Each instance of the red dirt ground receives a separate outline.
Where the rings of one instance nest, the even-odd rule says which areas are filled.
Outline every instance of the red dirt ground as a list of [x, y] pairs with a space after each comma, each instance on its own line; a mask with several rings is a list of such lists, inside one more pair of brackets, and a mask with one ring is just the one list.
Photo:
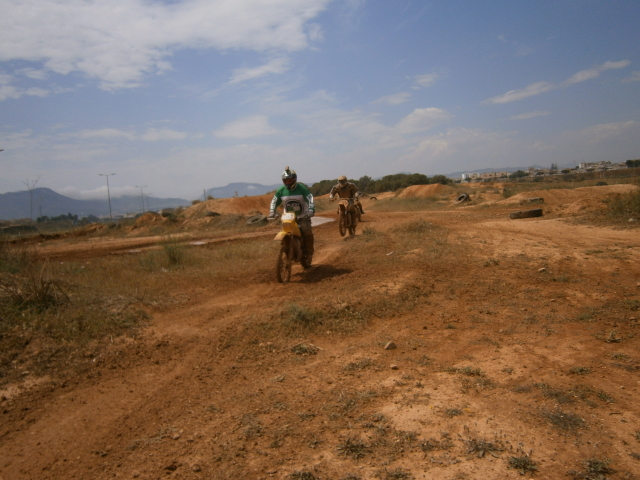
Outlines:
[[[21, 383], [5, 385], [0, 393], [0, 480], [37, 479], [289, 479], [293, 480], [591, 478], [640, 479], [640, 361], [638, 327], [640, 300], [640, 237], [637, 230], [599, 226], [582, 221], [580, 215], [600, 209], [608, 196], [635, 187], [607, 186], [568, 190], [545, 190], [501, 200], [496, 195], [435, 211], [377, 212], [375, 201], [363, 200], [367, 213], [355, 237], [340, 237], [334, 222], [317, 227], [315, 266], [306, 271], [295, 265], [291, 284], [278, 284], [272, 271], [236, 272], [231, 280], [194, 285], [175, 283], [175, 295], [188, 298], [174, 307], [144, 307], [152, 317], [148, 326], [135, 337], [113, 338], [104, 351], [83, 351], [86, 366], [77, 376], [33, 378], [27, 371]], [[40, 246], [44, 253], [72, 259], [155, 244], [158, 236], [112, 240], [52, 241]], [[237, 214], [268, 208], [268, 196], [206, 201], [187, 210], [187, 218], [196, 220], [206, 210]], [[286, 302], [320, 313], [322, 321], [288, 336], [269, 331], [286, 320]], [[522, 209], [520, 196], [545, 198], [542, 218], [510, 220], [507, 213]], [[407, 196], [456, 195], [440, 185], [409, 189]], [[247, 234], [237, 241], [271, 242], [274, 226]], [[343, 332], [325, 313], [331, 312], [342, 321], [366, 322], [362, 328]], [[538, 469], [518, 473], [514, 457]], [[302, 344], [319, 347], [314, 353], [293, 351]], [[384, 349], [392, 341], [398, 348]]]

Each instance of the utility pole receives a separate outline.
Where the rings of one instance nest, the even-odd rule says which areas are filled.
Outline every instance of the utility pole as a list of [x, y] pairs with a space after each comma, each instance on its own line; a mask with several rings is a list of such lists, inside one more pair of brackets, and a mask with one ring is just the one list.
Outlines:
[[142, 213], [144, 213], [144, 199], [143, 188], [145, 188], [148, 186], [146, 185], [144, 186], [136, 186], [136, 188], [140, 188], [141, 190], [141, 199]]
[[113, 222], [112, 215], [111, 205], [110, 200], [110, 195], [109, 182], [108, 177], [111, 176], [115, 175], [115, 173], [110, 173], [112, 174], [97, 174], [100, 176], [105, 176], [107, 181], [108, 197], [109, 213], [110, 217], [110, 221]]

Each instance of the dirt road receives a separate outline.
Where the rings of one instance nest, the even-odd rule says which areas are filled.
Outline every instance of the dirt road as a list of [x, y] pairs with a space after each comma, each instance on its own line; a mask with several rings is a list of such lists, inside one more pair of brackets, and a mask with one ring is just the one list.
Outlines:
[[[74, 378], [34, 378], [26, 371], [22, 385], [9, 385], [1, 392], [0, 479], [105, 479], [109, 478], [252, 479], [475, 479], [542, 478], [595, 478], [596, 469], [608, 478], [640, 478], [640, 362], [638, 328], [640, 301], [640, 237], [637, 230], [618, 230], [576, 222], [574, 217], [508, 220], [509, 206], [488, 208], [453, 208], [447, 212], [368, 212], [355, 237], [340, 238], [334, 222], [316, 227], [316, 257], [309, 271], [296, 266], [290, 284], [277, 284], [268, 260], [268, 268], [235, 272], [231, 280], [193, 285], [176, 282], [174, 294], [188, 297], [177, 306], [159, 309], [145, 305], [152, 319], [138, 335], [112, 339], [107, 349], [83, 352], [84, 366]], [[265, 235], [242, 241], [271, 242]]]

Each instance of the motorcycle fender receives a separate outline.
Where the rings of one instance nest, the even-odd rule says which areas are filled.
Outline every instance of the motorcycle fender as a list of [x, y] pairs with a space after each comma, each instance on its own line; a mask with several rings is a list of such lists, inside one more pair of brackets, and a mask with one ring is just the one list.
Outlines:
[[282, 231], [278, 233], [274, 239], [274, 240], [279, 241], [286, 237], [286, 236], [291, 235], [287, 232]]

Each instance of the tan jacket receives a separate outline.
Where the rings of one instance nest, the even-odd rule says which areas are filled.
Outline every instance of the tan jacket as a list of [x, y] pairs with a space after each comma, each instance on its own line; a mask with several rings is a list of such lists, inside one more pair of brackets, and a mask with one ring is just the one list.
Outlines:
[[333, 186], [330, 192], [330, 196], [337, 195], [341, 198], [354, 198], [356, 193], [359, 191], [356, 185], [352, 183], [348, 182], [343, 186], [339, 184]]

